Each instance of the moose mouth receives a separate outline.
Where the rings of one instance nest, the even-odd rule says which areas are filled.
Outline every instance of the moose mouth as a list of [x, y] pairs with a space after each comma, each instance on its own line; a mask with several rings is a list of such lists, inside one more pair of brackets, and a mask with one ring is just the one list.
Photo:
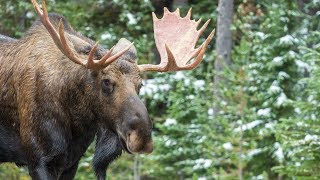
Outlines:
[[119, 138], [119, 139], [121, 143], [120, 143], [122, 147], [123, 151], [124, 150], [129, 154], [133, 154], [129, 149], [125, 140], [124, 141], [124, 137], [123, 139], [120, 135]]

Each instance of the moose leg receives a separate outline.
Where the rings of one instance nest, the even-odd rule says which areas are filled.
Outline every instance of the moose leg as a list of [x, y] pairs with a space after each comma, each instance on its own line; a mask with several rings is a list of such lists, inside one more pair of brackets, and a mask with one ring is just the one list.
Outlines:
[[[68, 123], [69, 117], [62, 107], [47, 94], [42, 92], [46, 86], [45, 82], [42, 82], [42, 76], [32, 71], [26, 71], [21, 78], [23, 83], [17, 85], [20, 93], [17, 94], [17, 102], [19, 102], [17, 106], [20, 124], [20, 129], [19, 129], [22, 147], [26, 156], [29, 173], [33, 180], [45, 180], [58, 179], [66, 167], [68, 151], [68, 143], [70, 140], [71, 135], [70, 126]], [[30, 78], [24, 78], [26, 77], [32, 77]]]
[[106, 178], [106, 170], [109, 164], [114, 160], [121, 155], [122, 151], [122, 148], [119, 141], [119, 138], [115, 133], [108, 129], [104, 128], [100, 128], [98, 131], [97, 136], [97, 142], [93, 160], [93, 167], [98, 180], [105, 180]]
[[31, 176], [33, 180], [56, 180], [58, 176], [59, 172], [57, 171], [55, 167], [51, 167], [48, 163], [47, 160], [43, 160], [45, 159], [44, 157], [42, 161], [41, 159], [37, 164], [36, 167], [32, 166], [28, 166], [30, 176]]
[[36, 168], [32, 168], [28, 167], [29, 171], [29, 175], [31, 176], [33, 180], [52, 180], [56, 179], [56, 176], [52, 175], [54, 174], [49, 173], [49, 172], [48, 168], [45, 165], [41, 164], [43, 165], [38, 165], [38, 167]]
[[[54, 150], [51, 152], [42, 152], [43, 154], [37, 153], [39, 152], [32, 153], [28, 152], [28, 165], [29, 173], [33, 180], [54, 180], [52, 179], [56, 180], [62, 173], [64, 169], [66, 162], [66, 155], [60, 152]], [[32, 148], [32, 149], [36, 151], [36, 147]]]
[[26, 165], [26, 160], [23, 149], [22, 149], [19, 137], [13, 129], [9, 129], [8, 127], [3, 126], [3, 124], [0, 124], [0, 163], [3, 162], [13, 162], [20, 165]]
[[[27, 158], [27, 162], [30, 176], [34, 179], [38, 180], [46, 180], [57, 179], [63, 172], [67, 162], [67, 141], [65, 133], [61, 131], [62, 127], [58, 125], [56, 120], [46, 119], [42, 121], [36, 118], [35, 119], [42, 123], [40, 127], [35, 129], [35, 127], [30, 128], [30, 126], [24, 127], [21, 132], [22, 142]], [[38, 123], [36, 126], [40, 124]]]
[[61, 175], [59, 179], [60, 180], [70, 180], [74, 179], [78, 166], [79, 161], [77, 162], [71, 167], [70, 168], [65, 170]]

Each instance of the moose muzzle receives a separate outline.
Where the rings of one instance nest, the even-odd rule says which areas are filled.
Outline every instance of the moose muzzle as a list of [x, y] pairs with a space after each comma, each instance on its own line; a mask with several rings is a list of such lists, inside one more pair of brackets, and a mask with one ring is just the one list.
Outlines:
[[121, 127], [119, 127], [120, 131], [120, 135], [125, 144], [127, 150], [131, 153], [140, 153], [138, 154], [144, 153], [148, 154], [153, 151], [152, 130], [152, 123], [148, 116], [148, 112], [145, 106], [136, 94], [128, 97], [124, 102], [122, 108], [122, 120]]

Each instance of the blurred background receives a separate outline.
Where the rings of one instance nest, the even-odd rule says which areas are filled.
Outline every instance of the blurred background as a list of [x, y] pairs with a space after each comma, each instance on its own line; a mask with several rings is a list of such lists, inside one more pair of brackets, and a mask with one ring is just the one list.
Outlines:
[[[320, 52], [320, 0], [314, 0], [219, 0], [140, 0], [47, 0], [48, 11], [63, 14], [75, 29], [108, 48], [115, 44], [122, 37], [134, 42], [138, 51], [139, 63], [158, 63], [159, 59], [154, 42], [151, 12], [154, 11], [160, 19], [163, 12], [163, 7], [167, 7], [172, 11], [179, 7], [183, 17], [191, 6], [194, 19], [212, 20], [200, 39], [199, 44], [205, 39], [213, 28], [218, 29], [215, 38], [208, 48], [203, 61], [199, 67], [192, 71], [172, 73], [151, 73], [143, 74], [144, 86], [140, 94], [145, 101], [154, 125], [155, 150], [151, 155], [123, 155], [108, 168], [108, 179], [181, 179], [241, 179], [320, 179], [320, 72], [319, 68]], [[21, 38], [35, 20], [36, 15], [30, 2], [25, 0], [0, 0], [0, 34]], [[78, 180], [95, 179], [91, 165], [94, 149], [94, 142], [82, 159], [76, 176]], [[26, 168], [18, 167], [12, 164], [0, 164], [0, 179], [30, 179]]]

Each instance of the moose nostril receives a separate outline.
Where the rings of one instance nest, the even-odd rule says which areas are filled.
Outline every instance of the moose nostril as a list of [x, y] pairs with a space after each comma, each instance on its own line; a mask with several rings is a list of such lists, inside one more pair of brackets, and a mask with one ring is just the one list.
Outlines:
[[130, 140], [131, 132], [127, 132], [129, 133], [126, 133], [126, 138]]

